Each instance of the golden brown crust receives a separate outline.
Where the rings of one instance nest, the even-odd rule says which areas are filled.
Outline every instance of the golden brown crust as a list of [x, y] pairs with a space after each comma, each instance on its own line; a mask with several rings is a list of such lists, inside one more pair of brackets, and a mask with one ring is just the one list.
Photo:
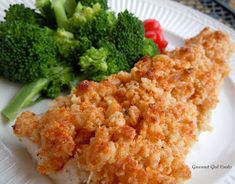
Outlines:
[[[97, 83], [90, 81], [83, 81], [76, 87], [68, 97], [57, 99], [53, 108], [40, 117], [25, 112], [18, 118], [14, 127], [15, 134], [20, 137], [28, 137], [40, 146], [39, 155], [43, 158], [44, 162], [39, 163], [39, 172], [48, 173], [61, 169], [70, 157], [75, 157], [80, 168], [91, 173], [91, 183], [132, 183], [167, 184], [178, 183], [191, 177], [191, 171], [185, 163], [185, 158], [192, 145], [197, 139], [199, 132], [209, 128], [208, 121], [209, 114], [218, 101], [218, 90], [222, 80], [229, 73], [229, 68], [226, 62], [233, 49], [228, 37], [220, 32], [215, 32], [205, 29], [200, 35], [187, 41], [185, 47], [157, 56], [152, 60], [147, 57], [142, 58], [129, 73], [123, 72], [110, 76], [107, 80]], [[29, 134], [29, 129], [33, 129], [37, 133]]]
[[28, 137], [32, 142], [37, 143], [38, 143], [40, 138], [39, 133], [39, 128], [38, 119], [39, 119], [34, 113], [30, 112], [23, 112], [17, 119], [15, 123], [12, 127], [14, 132], [16, 135], [20, 135], [22, 137]]

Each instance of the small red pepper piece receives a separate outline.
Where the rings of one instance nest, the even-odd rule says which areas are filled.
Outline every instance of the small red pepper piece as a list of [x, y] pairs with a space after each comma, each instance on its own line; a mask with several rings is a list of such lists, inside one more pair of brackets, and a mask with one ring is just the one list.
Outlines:
[[168, 43], [165, 39], [163, 33], [160, 23], [157, 20], [153, 19], [148, 19], [144, 21], [145, 37], [151, 39], [157, 44], [159, 49], [160, 49], [161, 52], [167, 47]]

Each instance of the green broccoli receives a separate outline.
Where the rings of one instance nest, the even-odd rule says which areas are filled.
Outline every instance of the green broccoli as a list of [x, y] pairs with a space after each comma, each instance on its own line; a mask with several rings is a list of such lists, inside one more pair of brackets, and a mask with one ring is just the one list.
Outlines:
[[144, 38], [144, 46], [142, 55], [144, 56], [148, 56], [152, 58], [153, 58], [155, 55], [160, 54], [158, 47], [154, 42], [152, 39], [150, 39]]
[[68, 17], [70, 17], [74, 14], [76, 6], [77, 6], [77, 2], [74, 0], [65, 0], [64, 4], [65, 10], [67, 14]]
[[[56, 97], [64, 87], [68, 86], [73, 79], [73, 73], [71, 67], [63, 64], [57, 60], [56, 47], [53, 40], [53, 36], [51, 36], [51, 31], [48, 30], [35, 25], [30, 24], [20, 21], [0, 22], [0, 74], [10, 80], [19, 82], [26, 85], [30, 82], [34, 82], [28, 85], [32, 88], [26, 86], [28, 94], [18, 94], [2, 112], [7, 118], [11, 119], [26, 105], [27, 105], [41, 92], [45, 95], [52, 98]], [[45, 81], [43, 86], [40, 83], [42, 79]], [[35, 87], [38, 91], [35, 92]]]
[[[110, 11], [108, 11], [107, 13], [108, 15], [107, 22], [108, 26], [109, 24], [110, 34], [114, 28], [115, 28], [117, 20], [115, 13], [116, 12]], [[109, 35], [108, 35], [109, 37], [111, 36]]]
[[143, 52], [144, 38], [144, 29], [143, 22], [141, 21], [131, 13], [126, 10], [125, 11], [118, 14], [118, 18], [117, 21], [116, 26], [113, 30], [111, 36], [111, 42], [113, 42], [119, 51], [120, 51], [126, 55], [128, 63], [132, 67], [137, 60], [141, 57]]
[[35, 12], [35, 10], [26, 7], [22, 4], [13, 4], [15, 5], [10, 5], [9, 9], [5, 10], [5, 15], [4, 19], [7, 21], [16, 21], [18, 20], [23, 21], [27, 23], [38, 25], [40, 25], [40, 26], [44, 24], [44, 19], [40, 14]]
[[68, 18], [72, 16], [73, 15], [77, 4], [75, 0], [36, 0], [35, 4], [42, 14], [46, 19], [48, 23], [47, 22], [47, 26], [52, 27], [57, 27], [61, 28], [68, 29]]
[[42, 90], [46, 86], [48, 85], [48, 80], [44, 78], [41, 78], [41, 79], [23, 86], [23, 88], [16, 94], [2, 111], [1, 113], [9, 120], [13, 120], [21, 110], [22, 109], [27, 106], [32, 104], [38, 100], [39, 99], [39, 95], [38, 95]]
[[41, 15], [45, 18], [46, 22], [45, 20], [47, 26], [51, 28], [55, 28], [57, 27], [56, 22], [56, 20], [54, 12], [52, 8], [52, 4], [51, 0], [36, 0], [35, 3], [36, 8], [40, 11]]
[[63, 29], [58, 29], [55, 34], [54, 36], [54, 40], [59, 52], [61, 57], [67, 61], [75, 66], [77, 63], [80, 55], [82, 55], [85, 51], [91, 47], [91, 43], [86, 37], [82, 37], [78, 39], [75, 39], [73, 33], [66, 31]]
[[46, 69], [56, 64], [56, 52], [54, 42], [50, 32], [43, 28], [20, 21], [13, 21], [9, 22], [1, 22], [0, 25], [0, 73], [7, 78], [11, 80], [23, 83], [30, 82], [42, 76]]
[[96, 47], [99, 40], [106, 40], [109, 36], [111, 31], [115, 24], [116, 19], [113, 12], [108, 12], [102, 9], [100, 4], [99, 3], [95, 4], [91, 7], [87, 7], [83, 6], [80, 2], [78, 5], [73, 16], [72, 17], [69, 21], [70, 26], [71, 28], [71, 32], [72, 32], [78, 37], [87, 37], [90, 41], [91, 39], [92, 45]]
[[51, 75], [45, 76], [47, 78], [40, 78], [30, 83], [25, 84], [22, 88], [8, 104], [2, 111], [3, 115], [10, 120], [14, 119], [17, 115], [22, 109], [23, 108], [33, 104], [44, 95], [45, 96], [52, 98], [54, 98], [58, 96], [64, 88], [68, 88], [68, 85], [74, 80], [74, 76], [71, 68], [67, 66], [57, 64], [59, 65], [52, 68], [51, 69]]
[[92, 79], [93, 79], [103, 73], [106, 75], [106, 74], [108, 70], [107, 57], [108, 59], [108, 50], [104, 49], [105, 48], [95, 49], [93, 46], [92, 48], [86, 51], [84, 55], [80, 58], [79, 64], [81, 68], [81, 72], [82, 71], [92, 77]]
[[59, 28], [63, 28], [67, 30], [68, 30], [68, 19], [65, 8], [65, 0], [53, 0], [52, 3], [52, 8], [54, 12], [57, 24]]
[[[52, 28], [56, 28], [56, 27], [65, 29], [66, 31], [70, 31], [77, 35], [75, 37], [87, 37], [95, 45], [99, 40], [100, 37], [102, 39], [107, 37], [116, 20], [115, 16], [113, 12], [106, 12], [107, 6], [107, 0], [91, 0], [87, 1], [83, 0], [77, 2], [74, 0], [36, 0], [36, 6], [44, 16], [47, 21], [48, 21], [47, 26]], [[57, 25], [55, 27], [55, 21]]]
[[100, 41], [98, 44], [98, 45], [100, 48], [104, 48], [109, 52], [108, 67], [108, 75], [118, 73], [120, 71], [129, 71], [130, 69], [130, 68], [126, 60], [126, 58], [124, 54], [117, 50], [114, 44], [110, 42], [106, 41]]
[[35, 0], [35, 5], [38, 10], [39, 10], [42, 15], [48, 18], [50, 18], [46, 16], [48, 15], [52, 15], [53, 13], [52, 8], [52, 4], [51, 0]]
[[85, 52], [83, 56], [81, 57], [80, 58], [79, 64], [81, 68], [81, 69], [87, 77], [87, 78], [91, 79], [95, 81], [99, 81], [104, 79], [108, 76], [123, 70], [127, 71], [130, 69], [128, 64], [126, 61], [125, 55], [124, 55], [118, 51], [112, 43], [107, 42], [103, 42], [99, 44], [101, 48], [97, 49], [93, 47]]
[[96, 81], [104, 80], [108, 76], [123, 71], [128, 71], [141, 56], [148, 55], [152, 57], [160, 52], [152, 40], [144, 39], [144, 29], [142, 21], [126, 10], [118, 15], [118, 20], [113, 12], [107, 11], [107, 0], [36, 0], [36, 7], [40, 10], [41, 15], [21, 4], [13, 5], [6, 11], [5, 22], [0, 22], [0, 75], [25, 85], [22, 88], [1, 113], [9, 119], [13, 119], [21, 109], [31, 104], [40, 97], [46, 97], [55, 98], [65, 88], [70, 87], [75, 80], [74, 71], [81, 71], [76, 81], [83, 79], [90, 79]]
[[91, 8], [94, 4], [99, 3], [101, 5], [102, 9], [107, 10], [108, 8], [108, 4], [107, 0], [78, 0], [78, 3], [79, 1], [82, 5], [86, 6], [90, 6]]

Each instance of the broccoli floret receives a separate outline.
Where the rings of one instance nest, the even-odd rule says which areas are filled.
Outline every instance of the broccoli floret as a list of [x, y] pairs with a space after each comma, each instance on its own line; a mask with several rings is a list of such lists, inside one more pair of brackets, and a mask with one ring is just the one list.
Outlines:
[[79, 56], [83, 54], [84, 52], [90, 48], [91, 48], [92, 44], [90, 40], [86, 37], [82, 37], [78, 38], [78, 40], [80, 44], [78, 54], [79, 52]]
[[0, 73], [7, 78], [11, 80], [23, 83], [30, 82], [42, 76], [45, 71], [52, 66], [56, 64], [56, 51], [53, 39], [50, 32], [43, 28], [20, 21], [12, 21], [10, 22], [1, 22], [0, 25]]
[[154, 42], [152, 39], [150, 39], [144, 38], [144, 45], [143, 52], [143, 56], [150, 56], [152, 59], [155, 55], [160, 54], [158, 47]]
[[80, 3], [78, 3], [73, 16], [71, 19], [71, 23], [72, 25], [70, 26], [79, 26], [76, 24], [86, 22], [92, 19], [94, 19], [97, 14], [101, 11], [101, 7], [100, 4], [96, 4], [91, 7], [88, 7], [84, 6]]
[[99, 81], [104, 79], [111, 74], [113, 74], [123, 70], [129, 70], [129, 66], [126, 61], [125, 55], [124, 55], [118, 51], [112, 43], [107, 42], [103, 42], [103, 43], [99, 45], [102, 46], [98, 49], [94, 48], [94, 47], [86, 51], [82, 57], [80, 59], [79, 64], [81, 68], [81, 72], [82, 71], [86, 74], [87, 78], [91, 79], [95, 81]]
[[[24, 84], [26, 83], [33, 82], [27, 89], [24, 94], [19, 93], [2, 112], [7, 118], [12, 119], [24, 106], [29, 104], [33, 99], [43, 91], [46, 96], [54, 98], [62, 90], [64, 86], [69, 86], [71, 80], [73, 80], [73, 75], [72, 68], [59, 62], [57, 59], [56, 47], [54, 43], [53, 38], [50, 31], [41, 27], [20, 21], [12, 21], [8, 22], [0, 22], [0, 74], [10, 80], [19, 82]], [[43, 85], [39, 85], [37, 81], [43, 79], [48, 81]], [[41, 86], [40, 91], [37, 86]], [[37, 92], [33, 91], [37, 88]]]
[[97, 49], [96, 50], [93, 46], [91, 49], [87, 50], [83, 56], [80, 59], [79, 65], [81, 66], [81, 71], [88, 73], [92, 73], [94, 74], [99, 73], [103, 73], [107, 72], [108, 68], [107, 62], [106, 62], [108, 55], [108, 50], [103, 48]]
[[22, 83], [25, 83], [33, 81], [43, 77], [50, 78], [50, 76], [54, 76], [55, 72], [53, 70], [57, 71], [59, 70], [54, 68], [63, 68], [59, 62], [58, 63], [56, 48], [52, 34], [51, 30], [33, 25], [20, 21], [12, 21], [10, 22], [1, 22], [0, 25], [0, 72], [2, 75], [10, 80], [15, 81]]
[[66, 31], [63, 29], [58, 29], [55, 34], [54, 37], [55, 42], [60, 54], [64, 57], [67, 58], [72, 57], [70, 56], [76, 55], [80, 44], [77, 39], [75, 41], [73, 33]]
[[96, 47], [99, 40], [106, 40], [114, 26], [116, 20], [114, 15], [112, 12], [108, 12], [102, 9], [99, 3], [95, 4], [91, 7], [87, 7], [83, 6], [80, 2], [78, 5], [73, 16], [70, 20], [70, 24], [71, 30], [77, 37], [82, 37], [84, 36], [91, 40], [92, 44]]
[[110, 42], [106, 41], [100, 41], [98, 46], [101, 48], [105, 48], [109, 53], [108, 58], [109, 56], [108, 63], [108, 75], [118, 73], [120, 71], [129, 71], [130, 69], [130, 68], [126, 60], [126, 56], [124, 54], [117, 50], [114, 44]]
[[109, 27], [110, 27], [110, 31], [111, 33], [114, 28], [115, 28], [117, 20], [115, 13], [116, 12], [110, 11], [108, 13], [107, 11], [108, 17], [108, 19], [107, 19]]
[[51, 98], [55, 98], [60, 94], [63, 89], [70, 87], [70, 83], [72, 82], [74, 78], [74, 74], [73, 70], [70, 66], [63, 64], [58, 63], [58, 64], [50, 69], [52, 73], [46, 76], [49, 81], [48, 80], [48, 85], [44, 88], [42, 93], [47, 97]]
[[[79, 2], [77, 5], [75, 0], [36, 0], [36, 7], [40, 10], [47, 20], [53, 23], [56, 19], [57, 27], [65, 29], [66, 31], [70, 31], [74, 33], [79, 37], [86, 37], [94, 43], [97, 43], [99, 38], [103, 39], [105, 37], [109, 34], [110, 30], [114, 25], [115, 19], [114, 13], [108, 12], [102, 8], [104, 1], [81, 1], [86, 5], [83, 5]], [[51, 27], [53, 26], [48, 26]]]
[[7, 21], [19, 21], [17, 20], [23, 21], [27, 23], [38, 25], [43, 25], [44, 23], [44, 18], [39, 14], [35, 12], [35, 10], [26, 7], [22, 4], [13, 4], [15, 5], [10, 5], [9, 9], [5, 10], [5, 15], [4, 19]]
[[48, 18], [50, 18], [46, 16], [50, 14], [51, 16], [53, 13], [52, 9], [52, 5], [51, 0], [36, 0], [35, 3], [36, 8], [41, 12], [41, 14]]
[[77, 1], [82, 3], [81, 4], [85, 6], [90, 6], [91, 8], [94, 4], [99, 3], [101, 5], [102, 9], [103, 9], [107, 10], [108, 8], [108, 4], [107, 0], [79, 0]]
[[91, 47], [91, 43], [86, 37], [82, 37], [78, 39], [75, 39], [73, 33], [66, 31], [63, 29], [58, 29], [55, 34], [54, 37], [55, 42], [59, 52], [62, 58], [63, 58], [74, 65], [76, 65], [78, 61], [80, 55], [82, 55], [85, 51]]
[[[44, 16], [46, 19], [48, 23], [47, 26], [52, 27], [57, 27], [67, 29], [68, 29], [68, 18], [72, 16], [73, 15], [77, 4], [75, 0], [36, 0], [35, 6], [36, 4], [36, 6]], [[57, 22], [57, 26], [56, 25]]]
[[118, 14], [118, 17], [115, 29], [113, 29], [110, 40], [116, 45], [117, 49], [126, 55], [128, 63], [132, 67], [137, 60], [141, 57], [143, 52], [144, 36], [144, 27], [142, 21], [141, 21], [131, 13], [126, 10], [123, 12]]
[[36, 8], [40, 11], [42, 16], [46, 19], [46, 25], [49, 27], [53, 28], [57, 27], [56, 22], [56, 20], [54, 12], [52, 8], [52, 4], [51, 0], [36, 0], [35, 3]]
[[63, 88], [67, 88], [69, 84], [73, 81], [74, 77], [72, 70], [70, 67], [63, 65], [59, 65], [50, 70], [52, 71], [52, 72], [50, 76], [45, 76], [48, 78], [40, 78], [34, 81], [23, 86], [23, 87], [2, 111], [3, 115], [10, 120], [14, 119], [17, 115], [23, 108], [33, 104], [43, 95], [46, 95], [47, 97], [54, 98], [58, 96]]

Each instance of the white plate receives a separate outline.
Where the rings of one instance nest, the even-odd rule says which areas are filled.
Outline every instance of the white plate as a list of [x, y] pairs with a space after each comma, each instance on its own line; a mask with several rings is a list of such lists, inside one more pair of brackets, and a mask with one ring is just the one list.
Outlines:
[[[187, 162], [192, 171], [192, 179], [187, 182], [189, 184], [216, 184], [218, 183], [235, 184], [235, 146], [234, 142], [235, 138], [235, 76], [233, 72], [225, 81], [221, 91], [220, 102], [213, 113], [212, 122], [214, 129], [212, 133], [201, 133], [198, 143], [196, 143], [188, 157]], [[214, 29], [220, 29], [230, 35], [234, 43], [235, 39], [235, 32], [231, 29], [209, 17], [196, 11], [171, 1], [163, 0], [110, 0], [110, 7], [117, 12], [127, 9], [142, 19], [151, 18], [159, 19], [165, 31], [165, 35], [170, 44], [169, 49], [182, 45], [185, 38], [191, 37], [197, 34], [202, 28], [208, 26]], [[13, 122], [9, 124], [4, 123], [4, 119], [0, 119], [0, 151], [0, 184], [21, 184], [25, 183], [29, 184], [33, 183], [38, 184], [48, 184], [52, 182], [46, 177], [39, 175], [36, 171], [36, 167], [32, 162], [30, 157], [22, 146], [18, 142], [12, 134], [11, 126]], [[15, 84], [0, 78], [0, 110], [3, 108], [20, 87]], [[0, 20], [3, 16], [3, 10], [7, 8], [8, 4], [17, 3], [23, 3], [33, 8], [33, 0], [0, 0]], [[45, 100], [41, 103], [36, 105], [29, 110], [36, 112], [41, 112], [46, 110], [48, 101]], [[232, 167], [227, 169], [217, 168], [212, 169], [212, 166], [228, 165]], [[206, 166], [209, 165], [210, 169], [193, 169], [194, 166]], [[231, 61], [231, 66], [235, 72], [235, 56]]]

